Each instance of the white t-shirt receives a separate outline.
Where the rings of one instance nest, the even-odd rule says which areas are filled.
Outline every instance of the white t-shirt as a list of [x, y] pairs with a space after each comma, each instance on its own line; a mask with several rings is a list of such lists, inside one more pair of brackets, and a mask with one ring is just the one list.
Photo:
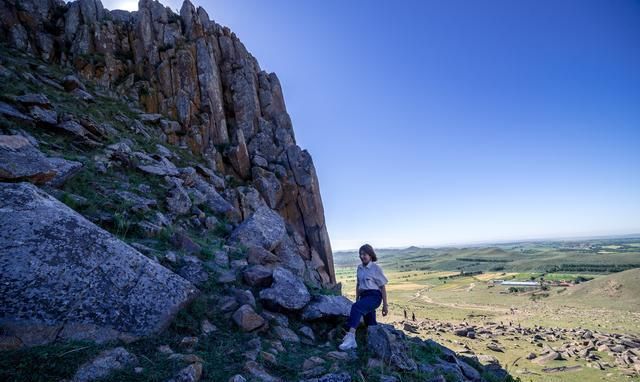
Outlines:
[[379, 290], [382, 286], [386, 285], [388, 281], [384, 274], [382, 270], [377, 264], [371, 261], [365, 266], [362, 264], [360, 264], [357, 269], [358, 290]]

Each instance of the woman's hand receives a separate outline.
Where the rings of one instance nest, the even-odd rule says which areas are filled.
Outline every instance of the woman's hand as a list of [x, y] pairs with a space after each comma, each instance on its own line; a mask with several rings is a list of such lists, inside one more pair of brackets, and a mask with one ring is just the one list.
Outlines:
[[382, 308], [382, 314], [383, 316], [387, 316], [388, 312], [388, 305], [386, 304], [384, 304]]

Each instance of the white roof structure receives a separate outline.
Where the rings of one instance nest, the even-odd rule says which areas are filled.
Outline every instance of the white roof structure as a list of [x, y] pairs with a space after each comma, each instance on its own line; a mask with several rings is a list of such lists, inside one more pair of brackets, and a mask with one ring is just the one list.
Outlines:
[[522, 286], [535, 287], [540, 286], [540, 282], [534, 281], [504, 281], [500, 284], [506, 286]]

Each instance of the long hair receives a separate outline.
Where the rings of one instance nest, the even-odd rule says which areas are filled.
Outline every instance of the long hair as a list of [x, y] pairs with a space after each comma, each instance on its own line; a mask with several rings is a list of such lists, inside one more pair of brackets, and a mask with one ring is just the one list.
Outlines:
[[361, 253], [365, 253], [369, 255], [371, 257], [371, 261], [375, 262], [377, 261], [377, 257], [371, 245], [367, 244], [365, 244], [361, 246], [359, 250], [359, 254]]

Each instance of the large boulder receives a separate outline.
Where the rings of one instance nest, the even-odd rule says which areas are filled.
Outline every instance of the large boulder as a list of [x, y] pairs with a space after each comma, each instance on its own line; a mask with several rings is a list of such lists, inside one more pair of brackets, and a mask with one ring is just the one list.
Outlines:
[[143, 172], [150, 175], [163, 176], [175, 176], [179, 175], [179, 171], [175, 165], [170, 161], [166, 158], [162, 157], [159, 161], [149, 161], [145, 164], [141, 164], [136, 167]]
[[267, 287], [271, 285], [272, 281], [272, 270], [264, 266], [260, 265], [253, 265], [244, 270], [243, 275], [244, 280], [247, 285], [255, 287]]
[[270, 251], [275, 249], [282, 241], [286, 236], [286, 230], [284, 222], [280, 215], [268, 207], [260, 207], [247, 219], [234, 230], [231, 234], [230, 241], [234, 243], [242, 244], [248, 247], [255, 246], [262, 247]]
[[176, 215], [182, 215], [188, 213], [190, 210], [192, 205], [191, 198], [182, 185], [181, 182], [177, 180], [173, 182], [173, 189], [169, 193], [169, 195], [166, 200], [167, 208], [170, 212]]
[[74, 161], [67, 160], [63, 158], [48, 158], [50, 164], [55, 168], [56, 174], [53, 179], [48, 182], [47, 185], [53, 187], [62, 187], [65, 183], [79, 172], [83, 167], [82, 163]]
[[251, 331], [263, 326], [265, 322], [263, 318], [255, 312], [251, 306], [247, 304], [245, 304], [238, 309], [233, 315], [232, 318], [236, 325], [244, 331]]
[[296, 310], [302, 309], [310, 301], [311, 296], [302, 280], [297, 277], [287, 269], [280, 267], [276, 267], [273, 272], [273, 282], [270, 288], [260, 291], [259, 298], [266, 306], [273, 309]]
[[274, 251], [283, 267], [286, 268], [299, 277], [303, 277], [305, 272], [305, 263], [300, 254], [300, 250], [289, 236], [285, 235], [279, 245]]
[[333, 296], [321, 295], [319, 296], [315, 296], [311, 302], [305, 307], [302, 313], [302, 319], [308, 321], [321, 319], [323, 320], [328, 319], [349, 318], [352, 302], [344, 296]]
[[213, 185], [206, 182], [200, 178], [196, 178], [194, 184], [194, 189], [198, 191], [203, 195], [204, 199], [203, 203], [217, 215], [226, 217], [228, 221], [235, 223], [240, 221], [240, 214], [238, 210], [218, 193]]
[[247, 258], [248, 264], [257, 265], [272, 265], [278, 263], [278, 257], [261, 247], [250, 247], [247, 251]]
[[142, 336], [158, 332], [167, 326], [176, 313], [197, 294], [197, 290], [191, 283], [144, 256], [131, 247], [90, 222], [54, 198], [29, 183], [0, 183], [0, 326], [6, 334], [19, 337], [24, 345], [42, 344], [57, 339], [83, 339], [99, 341]]
[[31, 145], [27, 138], [20, 135], [0, 135], [0, 181], [28, 181], [39, 184], [47, 182], [53, 179], [56, 174], [54, 167], [46, 157], [38, 149]]
[[380, 324], [367, 327], [367, 348], [377, 357], [383, 360], [392, 367], [402, 371], [413, 371], [417, 369], [415, 361], [409, 356], [410, 352], [406, 339], [403, 333], [386, 324]]
[[76, 372], [73, 378], [72, 382], [88, 382], [103, 378], [115, 371], [120, 370], [137, 362], [137, 358], [122, 347], [118, 347], [113, 349], [103, 351], [94, 359], [82, 365]]

